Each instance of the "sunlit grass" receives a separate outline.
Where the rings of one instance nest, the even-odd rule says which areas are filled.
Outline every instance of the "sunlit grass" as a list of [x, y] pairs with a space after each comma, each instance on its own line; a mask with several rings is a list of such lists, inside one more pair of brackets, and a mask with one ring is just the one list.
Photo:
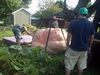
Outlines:
[[4, 37], [13, 36], [14, 35], [12, 31], [9, 29], [8, 30], [6, 26], [0, 26], [0, 48], [2, 46], [6, 46], [7, 42], [6, 44], [3, 40]]
[[14, 35], [12, 31], [8, 30], [3, 30], [5, 31], [0, 31], [0, 40], [4, 39], [3, 38], [3, 37], [12, 36]]

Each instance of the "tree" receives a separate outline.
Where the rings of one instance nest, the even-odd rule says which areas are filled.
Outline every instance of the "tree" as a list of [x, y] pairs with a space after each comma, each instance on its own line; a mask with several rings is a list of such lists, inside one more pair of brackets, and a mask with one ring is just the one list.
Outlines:
[[91, 6], [92, 4], [92, 2], [89, 2], [86, 7], [87, 8]]
[[28, 7], [28, 6], [31, 2], [33, 0], [0, 0], [0, 19], [8, 18], [7, 17], [7, 15], [15, 10], [16, 10], [22, 7]]
[[51, 15], [62, 11], [62, 8], [58, 7], [60, 6], [53, 1], [55, 0], [41, 0], [43, 1], [39, 0], [39, 6], [38, 4], [39, 9], [40, 10], [36, 12], [33, 16], [38, 17], [43, 17], [41, 18], [48, 16], [50, 16]]
[[56, 4], [58, 4], [59, 8], [63, 8], [64, 6], [64, 1], [60, 0], [61, 1], [57, 1]]

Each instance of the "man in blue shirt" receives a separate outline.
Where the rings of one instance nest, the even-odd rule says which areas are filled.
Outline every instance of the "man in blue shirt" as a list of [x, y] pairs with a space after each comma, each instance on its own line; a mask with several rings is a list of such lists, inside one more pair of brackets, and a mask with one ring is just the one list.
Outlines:
[[[71, 22], [68, 28], [68, 32], [67, 41], [66, 39], [67, 43], [66, 44], [68, 48], [67, 49], [65, 55], [65, 61], [66, 75], [70, 75], [71, 69], [72, 71], [74, 67], [77, 63], [78, 71], [78, 75], [82, 75], [83, 69], [87, 68], [87, 53], [90, 53], [91, 51], [91, 46], [93, 42], [94, 37], [94, 33], [95, 29], [94, 31], [94, 26], [91, 22], [86, 19], [87, 14], [88, 16], [88, 12], [87, 8], [83, 7], [81, 9], [80, 7], [79, 14], [79, 18], [76, 19], [71, 21]], [[69, 44], [70, 42], [70, 46]]]

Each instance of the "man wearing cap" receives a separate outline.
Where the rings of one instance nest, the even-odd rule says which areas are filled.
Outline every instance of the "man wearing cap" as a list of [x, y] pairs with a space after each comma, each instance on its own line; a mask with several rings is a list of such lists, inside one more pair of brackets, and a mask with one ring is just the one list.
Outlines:
[[54, 28], [59, 28], [58, 19], [56, 16], [53, 16], [53, 21], [52, 19], [49, 23], [49, 27]]
[[[65, 53], [65, 61], [64, 59], [66, 71], [66, 75], [70, 75], [71, 70], [73, 70], [74, 66], [77, 65], [78, 71], [78, 75], [82, 75], [83, 69], [87, 68], [87, 53], [90, 53], [91, 51], [91, 46], [93, 42], [94, 36], [94, 30], [95, 32], [94, 27], [94, 25], [86, 19], [87, 14], [88, 16], [88, 12], [87, 8], [83, 7], [81, 9], [80, 7], [79, 14], [79, 18], [76, 19], [71, 21], [71, 22], [68, 28], [68, 35], [66, 40], [67, 42], [66, 44], [68, 47]], [[70, 40], [71, 42], [69, 45]]]

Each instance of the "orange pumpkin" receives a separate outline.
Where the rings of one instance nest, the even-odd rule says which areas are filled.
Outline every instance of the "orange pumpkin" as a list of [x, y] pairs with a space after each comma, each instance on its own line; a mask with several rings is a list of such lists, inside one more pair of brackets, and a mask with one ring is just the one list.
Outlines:
[[[58, 54], [64, 52], [66, 49], [65, 38], [66, 40], [67, 34], [65, 30], [60, 31], [62, 30], [59, 28], [51, 28], [49, 37], [47, 47], [46, 48], [46, 52], [49, 54]], [[49, 32], [49, 28], [45, 29], [41, 29], [38, 31], [37, 31], [32, 40], [32, 46], [35, 47], [40, 46], [44, 48], [45, 48], [47, 40], [47, 39]]]

